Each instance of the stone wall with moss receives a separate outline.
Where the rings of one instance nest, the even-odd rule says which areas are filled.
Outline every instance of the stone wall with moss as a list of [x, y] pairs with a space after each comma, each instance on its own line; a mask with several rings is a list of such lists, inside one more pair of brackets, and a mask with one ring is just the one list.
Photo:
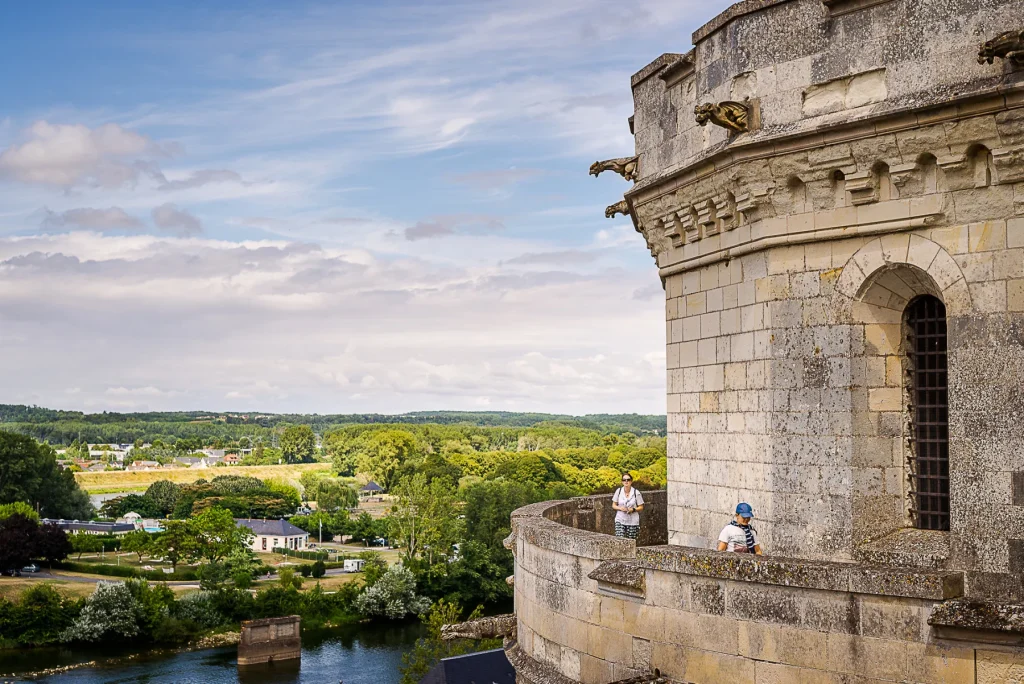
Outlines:
[[511, 544], [517, 560], [514, 580], [517, 634], [505, 647], [524, 684], [605, 684], [658, 671], [676, 682], [751, 684], [855, 681], [861, 684], [888, 682], [995, 684], [1024, 678], [1024, 656], [1004, 646], [941, 638], [932, 617], [937, 606], [944, 606], [942, 625], [968, 625], [972, 630], [1010, 628], [1015, 620], [982, 615], [957, 599], [963, 592], [963, 573], [732, 554], [672, 546], [635, 547], [632, 542], [585, 530], [569, 529], [546, 517], [551, 508], [567, 504], [555, 502], [526, 507], [514, 513]]

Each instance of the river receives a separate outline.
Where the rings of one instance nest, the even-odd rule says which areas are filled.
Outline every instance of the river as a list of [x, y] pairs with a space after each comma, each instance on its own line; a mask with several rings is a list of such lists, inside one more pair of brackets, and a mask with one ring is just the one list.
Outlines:
[[[354, 625], [322, 632], [304, 633], [301, 661], [272, 666], [248, 668], [240, 672], [237, 667], [237, 648], [233, 647], [157, 655], [142, 654], [106, 665], [77, 669], [57, 675], [37, 679], [15, 678], [15, 682], [31, 681], [58, 684], [217, 684], [225, 683], [264, 684], [398, 684], [402, 657], [424, 632], [424, 626], [416, 621], [397, 624]], [[9, 673], [22, 673], [71, 664], [126, 655], [123, 651], [119, 653], [46, 648], [20, 651], [0, 651], [0, 682], [12, 681]]]

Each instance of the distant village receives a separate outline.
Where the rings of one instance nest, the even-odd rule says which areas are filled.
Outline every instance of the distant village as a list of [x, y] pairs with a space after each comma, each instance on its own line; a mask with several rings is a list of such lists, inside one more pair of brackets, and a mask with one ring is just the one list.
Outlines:
[[[134, 460], [132, 453], [137, 447], [132, 444], [89, 444], [89, 458], [66, 458], [70, 450], [65, 448], [56, 449], [59, 464], [65, 469], [86, 472], [98, 472], [114, 470], [127, 471], [147, 471], [184, 468], [205, 468], [239, 465], [245, 456], [254, 452], [251, 448], [236, 449], [229, 453], [224, 449], [205, 448], [194, 451], [192, 455], [175, 457], [165, 464], [154, 460]], [[152, 444], [144, 443], [138, 449], [143, 450], [150, 448]]]

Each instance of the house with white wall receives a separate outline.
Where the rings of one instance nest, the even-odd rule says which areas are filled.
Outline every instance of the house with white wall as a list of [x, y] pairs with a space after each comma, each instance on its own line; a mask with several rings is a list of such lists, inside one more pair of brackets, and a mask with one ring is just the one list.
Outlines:
[[240, 519], [236, 519], [236, 525], [249, 528], [255, 534], [250, 546], [253, 551], [260, 552], [270, 552], [275, 548], [285, 548], [293, 550], [303, 550], [307, 548], [309, 534], [296, 526], [284, 520]]

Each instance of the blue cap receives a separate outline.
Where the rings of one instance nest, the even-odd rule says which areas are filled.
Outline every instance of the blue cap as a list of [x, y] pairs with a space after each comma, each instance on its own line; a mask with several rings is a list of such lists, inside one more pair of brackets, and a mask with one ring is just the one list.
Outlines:
[[736, 514], [741, 516], [749, 518], [753, 517], [753, 512], [751, 506], [747, 503], [743, 502], [738, 504], [736, 508]]

